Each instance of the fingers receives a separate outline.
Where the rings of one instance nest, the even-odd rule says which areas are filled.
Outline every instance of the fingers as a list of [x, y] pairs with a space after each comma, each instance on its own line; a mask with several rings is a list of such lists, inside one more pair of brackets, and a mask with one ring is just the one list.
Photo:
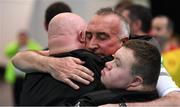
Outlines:
[[[92, 71], [85, 67], [81, 65], [78, 65], [77, 68], [78, 69], [81, 71], [82, 71], [87, 74], [91, 76], [94, 76], [94, 73]], [[85, 76], [85, 78], [86, 78], [86, 77]]]
[[90, 84], [90, 82], [78, 76], [73, 74], [73, 76], [72, 74], [70, 79], [67, 78], [66, 79], [65, 78], [63, 82], [73, 88], [77, 90], [77, 89], [81, 88], [70, 80], [71, 79], [82, 83], [86, 85]]
[[[90, 76], [94, 76], [94, 73], [90, 70], [89, 69], [83, 66], [81, 64], [83, 64], [86, 62], [80, 60], [79, 58], [73, 58], [73, 57], [71, 57], [73, 60], [77, 64], [77, 67], [76, 68], [90, 75]], [[79, 64], [80, 64], [80, 65]], [[86, 78], [86, 77], [85, 78]]]
[[[81, 71], [85, 72], [85, 73], [89, 75], [84, 75], [86, 74], [82, 75], [85, 76], [83, 78], [88, 80], [93, 81], [92, 75], [93, 77], [94, 75], [94, 73], [90, 70], [87, 68], [81, 65], [78, 64], [83, 64], [84, 62], [77, 58], [73, 58], [73, 60], [77, 63], [77, 67], [75, 67]], [[80, 75], [79, 75], [79, 76], [83, 77]]]
[[76, 81], [80, 82], [86, 85], [90, 84], [90, 82], [84, 79], [77, 75], [72, 75], [71, 78], [72, 79]]
[[74, 89], [76, 89], [76, 90], [80, 88], [80, 87], [71, 81], [70, 79], [66, 78], [66, 80], [65, 78], [63, 82], [68, 85]]
[[82, 71], [78, 69], [75, 70], [77, 71], [73, 74], [75, 74], [84, 79], [90, 82], [94, 81], [94, 77], [90, 75], [85, 72]]
[[78, 58], [76, 58], [72, 57], [73, 61], [78, 64], [84, 64], [84, 61], [82, 61]]

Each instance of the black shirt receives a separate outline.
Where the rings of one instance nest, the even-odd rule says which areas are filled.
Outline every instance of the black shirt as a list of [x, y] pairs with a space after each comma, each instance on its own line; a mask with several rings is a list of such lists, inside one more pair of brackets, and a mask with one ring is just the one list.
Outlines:
[[134, 91], [118, 90], [99, 90], [101, 91], [92, 92], [84, 95], [77, 101], [76, 106], [97, 106], [110, 103], [114, 103], [131, 102], [139, 102], [150, 101], [155, 99], [159, 97], [158, 96], [157, 91], [152, 91], [142, 92]]
[[73, 103], [82, 95], [87, 93], [90, 92], [102, 89], [104, 89], [104, 88], [100, 81], [100, 72], [103, 67], [105, 62], [95, 55], [85, 50], [79, 49], [81, 50], [77, 50], [70, 52], [57, 55], [52, 55], [55, 57], [63, 57], [70, 56], [74, 57], [79, 58], [85, 62], [84, 66], [88, 68], [94, 72], [94, 81], [89, 85], [84, 85], [80, 83], [78, 83], [74, 81], [76, 83], [81, 87], [79, 90], [75, 90], [62, 82], [55, 80], [50, 74], [42, 73], [36, 72], [38, 73], [30, 73], [26, 75], [22, 92], [21, 97], [20, 104], [23, 105], [74, 105]]

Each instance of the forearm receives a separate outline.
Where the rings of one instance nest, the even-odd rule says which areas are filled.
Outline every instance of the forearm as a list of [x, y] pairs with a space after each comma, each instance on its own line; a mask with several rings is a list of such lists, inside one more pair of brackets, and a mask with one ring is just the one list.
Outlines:
[[180, 100], [180, 92], [172, 92], [167, 95], [156, 100], [150, 101], [150, 102], [136, 103], [127, 103], [127, 106], [180, 106], [180, 102], [179, 104]]
[[80, 87], [71, 81], [71, 79], [82, 83], [85, 84], [89, 84], [91, 80], [92, 81], [94, 80], [92, 76], [93, 76], [93, 72], [91, 71], [87, 68], [81, 65], [85, 63], [84, 62], [77, 58], [71, 57], [58, 58], [52, 57], [48, 57], [48, 52], [42, 51], [43, 52], [37, 51], [23, 51], [25, 52], [20, 52], [15, 55], [12, 60], [13, 64], [19, 69], [25, 72], [25, 73], [34, 72], [43, 72], [51, 74], [52, 77], [65, 83], [69, 85], [75, 89], [77, 89]]
[[46, 56], [48, 56], [48, 52], [46, 51], [24, 51], [22, 52], [18, 52], [12, 59], [12, 61], [16, 68], [17, 68], [23, 71], [23, 72], [30, 73], [28, 72], [38, 71], [47, 72], [47, 68], [46, 70], [45, 67], [47, 64], [44, 63], [47, 63], [47, 59]]
[[[175, 92], [176, 91], [172, 92], [165, 96], [155, 100], [148, 102], [140, 102], [126, 103], [127, 107], [152, 107], [150, 106], [155, 107], [153, 106], [157, 107], [161, 106], [164, 107], [168, 106], [169, 107], [173, 107], [171, 106], [175, 107], [175, 106], [179, 107], [180, 105], [180, 92], [177, 91]], [[119, 107], [119, 104], [107, 104], [99, 106], [100, 107]]]

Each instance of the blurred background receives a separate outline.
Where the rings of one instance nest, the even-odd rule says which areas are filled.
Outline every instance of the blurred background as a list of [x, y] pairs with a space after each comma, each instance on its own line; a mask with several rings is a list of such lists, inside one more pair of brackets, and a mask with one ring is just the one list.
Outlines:
[[[40, 49], [47, 47], [47, 33], [44, 27], [44, 19], [46, 8], [51, 4], [55, 2], [60, 1], [65, 3], [70, 6], [73, 12], [78, 14], [81, 16], [88, 22], [97, 10], [103, 7], [111, 7], [115, 8], [119, 2], [123, 2], [126, 1], [130, 2], [134, 4], [139, 4], [151, 9], [153, 17], [160, 15], [164, 15], [171, 19], [173, 23], [173, 27], [174, 31], [173, 36], [170, 40], [174, 41], [170, 43], [171, 45], [167, 51], [177, 49], [179, 48], [180, 21], [180, 17], [178, 11], [179, 9], [177, 1], [161, 0], [0, 0], [0, 71], [0, 105], [14, 105], [15, 101], [14, 92], [11, 83], [5, 82], [5, 70], [8, 65], [10, 58], [15, 54], [8, 54], [7, 51], [17, 44], [13, 44], [14, 41], [21, 41], [17, 43], [23, 45], [30, 37], [36, 45]], [[171, 64], [167, 66], [171, 68], [176, 64], [176, 72], [180, 69], [179, 65], [180, 63], [176, 61], [170, 61], [165, 62]], [[177, 56], [177, 54], [170, 55], [170, 59], [178, 59], [179, 51]], [[26, 50], [27, 48], [22, 47], [21, 50]], [[11, 47], [9, 48], [7, 49], [7, 47]]]

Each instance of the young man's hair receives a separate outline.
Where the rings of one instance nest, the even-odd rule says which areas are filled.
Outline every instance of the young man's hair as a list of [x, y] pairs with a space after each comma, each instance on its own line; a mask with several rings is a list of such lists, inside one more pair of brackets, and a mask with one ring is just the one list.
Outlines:
[[122, 39], [120, 38], [125, 38], [125, 37], [129, 38], [130, 33], [130, 29], [129, 24], [124, 17], [120, 14], [116, 12], [111, 8], [109, 7], [105, 7], [107, 8], [103, 8], [97, 11], [96, 14], [96, 15], [100, 15], [104, 16], [113, 14], [118, 16], [120, 20], [120, 25], [121, 27], [120, 28], [121, 34], [118, 35], [122, 36], [118, 38]]
[[56, 2], [52, 4], [46, 9], [45, 16], [45, 21], [47, 25], [48, 26], [51, 19], [55, 16], [60, 13], [69, 12], [71, 12], [71, 8], [66, 4], [62, 2]]
[[130, 40], [123, 44], [123, 47], [130, 49], [133, 51], [133, 54], [135, 58], [136, 62], [132, 65], [131, 70], [132, 75], [138, 75], [142, 77], [143, 79], [143, 84], [147, 85], [151, 85], [155, 87], [156, 86], [160, 71], [161, 63], [161, 56], [157, 48], [151, 44], [150, 44], [143, 40]]
[[132, 5], [128, 7], [125, 9], [129, 11], [129, 17], [132, 22], [139, 20], [140, 20], [142, 25], [142, 29], [140, 29], [144, 32], [148, 33], [150, 29], [151, 24], [152, 16], [150, 9], [147, 8], [143, 6], [139, 5]]

